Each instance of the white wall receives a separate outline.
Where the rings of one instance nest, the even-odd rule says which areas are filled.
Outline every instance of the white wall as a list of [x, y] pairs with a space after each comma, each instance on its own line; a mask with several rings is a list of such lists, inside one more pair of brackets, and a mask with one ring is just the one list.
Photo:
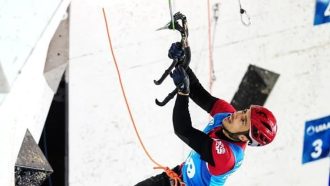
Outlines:
[[54, 93], [47, 83], [44, 76], [44, 70], [49, 43], [65, 13], [70, 1], [68, 0], [46, 1], [42, 0], [16, 1], [13, 0], [9, 1], [0, 1], [0, 65], [3, 70], [0, 75], [7, 81], [8, 88], [6, 92], [0, 92], [0, 124], [1, 128], [0, 133], [0, 185], [6, 186], [15, 184], [14, 179], [14, 173], [15, 163], [26, 131], [28, 128], [35, 140], [38, 141], [42, 131]]
[[[173, 134], [171, 115], [174, 100], [164, 107], [159, 107], [154, 104], [154, 98], [163, 99], [174, 87], [169, 77], [160, 87], [153, 84], [153, 79], [158, 79], [171, 62], [167, 57], [167, 51], [171, 43], [179, 40], [179, 34], [172, 31], [154, 31], [169, 21], [168, 1], [129, 0], [95, 1], [79, 0], [72, 3], [71, 17], [70, 80], [69, 100], [70, 162], [69, 184], [74, 186], [91, 185], [108, 185], [123, 186], [132, 185], [161, 171], [151, 169], [153, 165], [145, 155], [137, 140], [121, 92], [114, 64], [110, 54], [102, 11], [102, 7], [106, 9], [113, 44], [127, 95], [135, 121], [145, 144], [153, 157], [162, 164], [172, 167], [184, 161], [190, 149]], [[251, 17], [252, 25], [247, 28], [241, 24], [237, 1], [221, 1], [220, 16], [216, 34], [214, 57], [217, 80], [213, 89], [214, 95], [230, 101], [237, 90], [240, 82], [250, 63], [281, 74], [266, 104], [278, 117], [279, 131], [276, 140], [270, 145], [263, 148], [248, 148], [243, 166], [228, 180], [227, 185], [306, 185], [327, 186], [329, 175], [329, 158], [303, 165], [301, 163], [304, 128], [305, 121], [329, 115], [330, 106], [329, 102], [330, 84], [328, 84], [330, 64], [329, 56], [330, 42], [329, 32], [330, 24], [313, 27], [315, 1], [287, 1], [251, 0], [241, 2]], [[208, 74], [207, 23], [207, 1], [196, 1], [183, 0], [175, 2], [176, 9], [187, 15], [190, 34], [189, 39], [192, 50], [192, 67], [203, 84], [207, 88]], [[191, 102], [190, 107], [193, 123], [198, 128], [203, 128], [209, 117]]]

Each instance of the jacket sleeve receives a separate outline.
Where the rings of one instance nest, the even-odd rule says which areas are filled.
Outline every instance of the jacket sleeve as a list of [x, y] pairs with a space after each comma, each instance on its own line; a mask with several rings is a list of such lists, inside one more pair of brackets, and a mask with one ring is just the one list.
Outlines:
[[212, 116], [213, 116], [218, 113], [223, 112], [229, 112], [231, 113], [236, 111], [232, 105], [225, 101], [221, 99], [217, 98], [213, 96], [206, 90], [204, 88], [199, 81], [196, 76], [190, 68], [188, 67], [186, 71], [189, 77], [190, 83], [190, 97], [193, 101], [207, 112]]
[[189, 77], [190, 83], [190, 98], [198, 105], [207, 112], [210, 113], [214, 104], [216, 103], [217, 99], [217, 98], [213, 96], [206, 90], [204, 88], [199, 81], [196, 76], [190, 68], [188, 67], [186, 70], [187, 73]]
[[189, 98], [188, 96], [180, 95], [178, 93], [176, 100], [173, 111], [173, 124], [174, 130], [176, 135], [196, 152], [199, 153], [202, 159], [207, 162], [211, 165], [215, 165], [213, 158], [212, 149], [213, 139], [203, 132], [192, 127], [192, 124], [190, 115], [188, 107], [189, 102]]

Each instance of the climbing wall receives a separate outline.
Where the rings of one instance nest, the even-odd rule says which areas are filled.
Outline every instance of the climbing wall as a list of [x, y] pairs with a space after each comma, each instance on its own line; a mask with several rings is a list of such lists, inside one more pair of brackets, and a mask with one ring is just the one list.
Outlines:
[[[227, 180], [227, 185], [303, 185], [326, 186], [329, 180], [329, 160], [326, 153], [329, 135], [329, 120], [318, 120], [330, 115], [329, 53], [330, 41], [327, 5], [324, 0], [320, 10], [318, 0], [300, 1], [291, 1], [241, 0], [242, 6], [250, 17], [251, 25], [246, 27], [241, 21], [238, 1], [210, 1], [211, 21], [211, 29], [208, 25], [207, 1], [173, 0], [174, 11], [179, 11], [187, 15], [189, 30], [189, 39], [192, 55], [191, 66], [205, 88], [208, 88], [210, 72], [209, 63], [208, 30], [212, 30], [214, 75], [216, 79], [213, 83], [212, 94], [228, 101], [245, 100], [237, 95], [243, 87], [256, 87], [252, 84], [244, 84], [244, 77], [248, 78], [249, 66], [253, 66], [275, 75], [270, 86], [265, 75], [259, 77], [258, 82], [264, 82], [267, 89], [262, 89], [254, 95], [266, 95], [262, 99], [262, 103], [273, 111], [278, 121], [278, 135], [271, 145], [261, 148], [247, 148], [245, 160], [241, 168]], [[171, 62], [167, 57], [167, 51], [172, 42], [180, 41], [179, 33], [167, 30], [154, 31], [170, 21], [168, 1], [129, 0], [95, 1], [80, 0], [72, 2], [71, 23], [69, 86], [69, 135], [70, 139], [69, 182], [71, 186], [96, 185], [108, 185], [123, 186], [132, 185], [162, 171], [153, 169], [154, 164], [147, 157], [137, 140], [120, 87], [116, 70], [110, 52], [102, 10], [103, 6], [107, 14], [111, 37], [123, 84], [132, 114], [141, 137], [152, 157], [165, 166], [172, 167], [184, 161], [190, 150], [173, 132], [172, 123], [173, 100], [163, 107], [155, 105], [154, 98], [163, 99], [174, 87], [169, 77], [159, 86], [154, 85], [153, 80], [158, 79]], [[209, 119], [208, 115], [191, 101], [190, 110], [193, 125], [201, 130]], [[219, 3], [218, 20], [215, 25], [213, 17], [213, 5]], [[313, 127], [308, 129], [310, 121], [317, 121]], [[314, 22], [317, 15], [325, 18]], [[303, 157], [309, 157], [308, 162], [303, 162]], [[303, 148], [305, 142], [309, 148], [309, 151]]]
[[54, 36], [65, 14], [71, 0], [28, 0], [24, 1], [14, 0], [0, 0], [0, 123], [1, 127], [0, 134], [0, 185], [35, 185], [42, 182], [52, 172], [51, 168], [38, 147], [35, 141], [39, 141], [54, 93], [62, 76], [64, 68], [59, 69], [57, 64], [61, 62], [67, 63], [64, 58], [58, 57], [68, 49], [62, 46], [61, 49], [56, 51], [57, 56], [53, 55], [56, 49], [56, 45], [49, 48], [52, 40], [56, 40], [57, 36]]

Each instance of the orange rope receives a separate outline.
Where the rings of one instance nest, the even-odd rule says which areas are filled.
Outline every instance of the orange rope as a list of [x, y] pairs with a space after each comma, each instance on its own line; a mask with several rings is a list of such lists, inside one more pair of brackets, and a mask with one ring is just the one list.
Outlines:
[[175, 181], [175, 186], [177, 186], [177, 183], [180, 183], [180, 185], [183, 185], [183, 183], [178, 175], [172, 170], [167, 167], [165, 167], [160, 164], [153, 159], [147, 150], [139, 134], [138, 130], [136, 126], [135, 121], [132, 114], [125, 91], [121, 77], [120, 71], [118, 65], [117, 60], [116, 60], [112, 44], [110, 34], [108, 23], [106, 16], [106, 14], [104, 8], [102, 8], [107, 33], [109, 45], [110, 45], [110, 51], [112, 55], [113, 60], [115, 65], [118, 77], [121, 88], [122, 93], [127, 107], [130, 118], [136, 134], [141, 145], [144, 151], [150, 160], [157, 166], [153, 168], [156, 169], [163, 169], [170, 178]]
[[212, 76], [213, 72], [213, 64], [212, 55], [213, 57], [212, 51], [213, 53], [212, 49], [211, 32], [211, 17], [210, 4], [210, 0], [207, 1], [208, 15], [208, 41], [209, 57], [209, 89], [210, 93], [212, 92], [213, 78]]
[[185, 186], [185, 184], [181, 179], [179, 175], [172, 170], [167, 167], [154, 167], [154, 169], [163, 169], [167, 175], [168, 176], [174, 181], [174, 185], [177, 186], [179, 185], [176, 184], [180, 184], [179, 186]]

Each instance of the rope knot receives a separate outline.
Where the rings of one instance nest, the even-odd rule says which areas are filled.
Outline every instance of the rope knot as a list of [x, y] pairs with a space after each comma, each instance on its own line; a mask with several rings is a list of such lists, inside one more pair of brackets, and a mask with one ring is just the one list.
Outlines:
[[[164, 171], [170, 179], [171, 181], [171, 185], [176, 186], [185, 186], [185, 183], [183, 182], [178, 174], [168, 167], [154, 167], [154, 169], [163, 169]], [[173, 183], [174, 181], [174, 185]]]

